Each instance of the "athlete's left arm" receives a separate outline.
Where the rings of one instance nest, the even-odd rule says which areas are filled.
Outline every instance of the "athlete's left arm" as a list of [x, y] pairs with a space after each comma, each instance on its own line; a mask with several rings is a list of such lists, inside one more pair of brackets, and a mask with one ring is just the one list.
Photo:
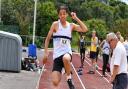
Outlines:
[[75, 30], [79, 32], [87, 32], [88, 31], [87, 27], [76, 15], [76, 13], [72, 12], [71, 15], [73, 20], [74, 18], [75, 22], [76, 20], [79, 25], [73, 23], [73, 30]]

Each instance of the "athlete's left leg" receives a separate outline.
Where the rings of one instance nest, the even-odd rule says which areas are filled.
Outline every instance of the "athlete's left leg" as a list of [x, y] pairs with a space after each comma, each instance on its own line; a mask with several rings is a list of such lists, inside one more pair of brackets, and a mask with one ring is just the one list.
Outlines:
[[63, 61], [65, 70], [67, 75], [67, 82], [69, 86], [70, 89], [75, 89], [74, 85], [73, 85], [71, 77], [71, 55], [67, 53], [63, 56]]

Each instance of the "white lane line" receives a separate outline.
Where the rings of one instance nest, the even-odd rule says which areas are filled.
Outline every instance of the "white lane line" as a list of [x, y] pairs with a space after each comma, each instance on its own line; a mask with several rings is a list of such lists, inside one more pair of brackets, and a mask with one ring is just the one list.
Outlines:
[[[111, 77], [108, 73], [104, 73], [109, 77]], [[85, 56], [90, 63], [92, 61], [90, 60]], [[101, 67], [98, 66], [98, 68], [102, 69], [101, 68]]]
[[73, 64], [71, 62], [72, 67], [74, 70], [81, 84], [83, 88], [84, 89], [86, 89], [84, 85], [77, 72], [76, 71], [76, 70]]
[[42, 70], [41, 70], [39, 78], [37, 82], [37, 85], [35, 89], [39, 89], [39, 83], [44, 70], [46, 69], [44, 69], [45, 65], [45, 63], [42, 67]]
[[[108, 79], [104, 77], [103, 78], [109, 83], [110, 83]], [[88, 65], [91, 66], [91, 64], [85, 60]], [[96, 70], [97, 73], [101, 76], [103, 75], [101, 74]], [[89, 60], [87, 57], [86, 58]]]
[[[104, 77], [103, 78], [109, 83], [110, 83], [108, 79]], [[96, 70], [97, 73], [101, 76], [103, 76], [99, 73], [100, 72]]]

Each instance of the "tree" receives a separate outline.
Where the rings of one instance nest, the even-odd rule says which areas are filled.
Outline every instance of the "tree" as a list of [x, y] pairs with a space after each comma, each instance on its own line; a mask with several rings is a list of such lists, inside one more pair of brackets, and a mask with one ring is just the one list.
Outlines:
[[124, 37], [128, 36], [128, 19], [119, 19], [115, 21], [115, 23], [113, 31], [115, 32], [120, 31], [123, 37]]
[[13, 3], [9, 0], [2, 0], [1, 4], [2, 2], [1, 6], [2, 4], [1, 8], [1, 12], [3, 24], [8, 25], [18, 24], [16, 20], [15, 13], [14, 15], [12, 4], [10, 3]]
[[81, 15], [82, 19], [86, 20], [94, 18], [99, 19], [100, 19], [104, 20], [109, 28], [111, 28], [113, 25], [113, 14], [114, 8], [103, 3], [95, 1], [91, 1], [87, 3], [83, 3], [81, 6], [81, 8], [80, 12], [82, 12]]
[[57, 16], [57, 11], [53, 2], [44, 2], [42, 3], [41, 4], [40, 2], [38, 11], [37, 16], [37, 24], [38, 22], [37, 26], [37, 30], [38, 30], [37, 34], [40, 36], [46, 36], [48, 32], [53, 21], [57, 20], [58, 16], [57, 18], [58, 14]]
[[87, 21], [86, 22], [87, 26], [89, 30], [87, 33], [87, 37], [91, 37], [91, 33], [94, 29], [97, 33], [99, 38], [105, 38], [106, 36], [107, 31], [108, 33], [108, 29], [105, 23], [105, 21], [98, 19], [92, 19]]
[[15, 16], [20, 28], [20, 34], [23, 35], [28, 35], [29, 33], [29, 27], [32, 21], [33, 17], [33, 12], [34, 8], [33, 10], [34, 5], [34, 1], [28, 0], [12, 0], [11, 4], [14, 10], [14, 12]]
[[114, 1], [116, 0], [110, 2], [110, 6], [114, 7], [115, 11], [114, 12], [114, 20], [120, 19], [120, 18], [124, 19], [128, 18], [128, 5], [126, 3], [119, 1], [121, 0]]

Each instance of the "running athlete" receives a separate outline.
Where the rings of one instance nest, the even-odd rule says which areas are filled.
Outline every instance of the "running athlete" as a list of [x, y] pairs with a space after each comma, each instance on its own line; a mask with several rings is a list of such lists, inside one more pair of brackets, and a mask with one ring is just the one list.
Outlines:
[[70, 63], [72, 59], [72, 54], [71, 45], [70, 45], [72, 37], [71, 38], [72, 31], [85, 32], [88, 30], [85, 24], [77, 17], [76, 13], [72, 12], [71, 11], [71, 15], [72, 19], [76, 21], [79, 25], [78, 25], [74, 23], [69, 23], [66, 19], [68, 15], [68, 8], [65, 6], [60, 6], [58, 10], [58, 11], [59, 20], [58, 21], [54, 21], [52, 24], [48, 34], [45, 41], [45, 48], [44, 52], [43, 63], [45, 64], [48, 58], [48, 46], [51, 38], [53, 35], [53, 48], [54, 46], [53, 55], [53, 59], [54, 61], [52, 73], [52, 78], [53, 86], [54, 84], [55, 88], [57, 88], [59, 83], [61, 79], [61, 73], [63, 66], [66, 72], [67, 82], [69, 86], [70, 89], [75, 89], [73, 82], [72, 84], [71, 71], [71, 65]]

